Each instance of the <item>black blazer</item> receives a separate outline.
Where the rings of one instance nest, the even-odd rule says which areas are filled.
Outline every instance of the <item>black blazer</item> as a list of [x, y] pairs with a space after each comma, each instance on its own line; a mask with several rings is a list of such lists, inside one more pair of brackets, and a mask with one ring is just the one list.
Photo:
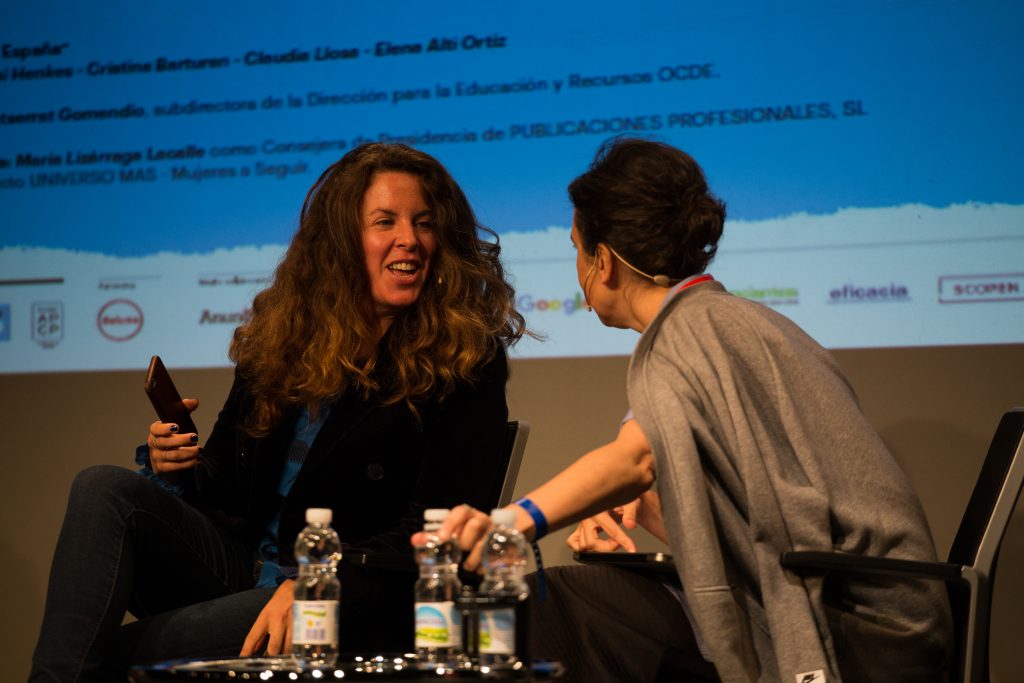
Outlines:
[[[333, 509], [333, 524], [343, 543], [343, 553], [382, 552], [412, 554], [408, 536], [422, 528], [422, 510], [431, 507], [451, 507], [466, 502], [482, 508], [495, 481], [504, 475], [502, 452], [507, 411], [505, 392], [508, 370], [505, 348], [498, 342], [495, 357], [479, 368], [475, 382], [462, 384], [442, 401], [431, 399], [418, 404], [423, 422], [418, 423], [405, 403], [383, 406], [378, 396], [365, 397], [356, 389], [339, 398], [315, 439], [291, 491], [284, 499], [276, 492], [298, 415], [290, 415], [267, 438], [255, 439], [245, 435], [238, 425], [252, 400], [245, 381], [237, 372], [232, 390], [203, 449], [193, 482], [186, 489], [186, 499], [216, 518], [255, 550], [277, 510], [282, 511], [279, 532], [280, 564], [294, 565], [293, 542], [304, 523], [305, 510], [313, 506]], [[375, 373], [386, 373], [391, 361], [382, 351]]]

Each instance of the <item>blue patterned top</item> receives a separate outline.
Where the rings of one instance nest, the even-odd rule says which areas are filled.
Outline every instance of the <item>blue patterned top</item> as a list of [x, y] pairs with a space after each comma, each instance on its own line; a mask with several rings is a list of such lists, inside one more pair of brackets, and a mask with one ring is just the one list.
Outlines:
[[[332, 404], [328, 404], [318, 411], [317, 419], [311, 421], [308, 409], [303, 408], [296, 422], [294, 435], [290, 444], [286, 462], [277, 488], [282, 500], [288, 495], [300, 471], [312, 444], [331, 411]], [[279, 550], [277, 534], [280, 521], [280, 512], [268, 523], [265, 535], [259, 545], [258, 556], [262, 564], [256, 587], [276, 587], [288, 578], [294, 578], [296, 571], [294, 567], [283, 568], [278, 564]], [[140, 467], [139, 473], [155, 482], [159, 486], [179, 496], [184, 492], [180, 485], [168, 483], [151, 469], [148, 446], [144, 444], [136, 449], [135, 461]]]
[[[294, 435], [290, 444], [287, 457], [277, 490], [283, 500], [289, 493], [300, 471], [312, 444], [330, 412], [330, 406], [318, 411], [317, 419], [311, 421], [308, 409], [303, 408], [297, 420]], [[259, 546], [258, 554], [263, 564], [255, 587], [277, 587], [287, 578], [294, 578], [296, 572], [294, 567], [283, 568], [278, 564], [279, 550], [278, 531], [280, 520], [280, 510], [268, 524], [266, 533]]]

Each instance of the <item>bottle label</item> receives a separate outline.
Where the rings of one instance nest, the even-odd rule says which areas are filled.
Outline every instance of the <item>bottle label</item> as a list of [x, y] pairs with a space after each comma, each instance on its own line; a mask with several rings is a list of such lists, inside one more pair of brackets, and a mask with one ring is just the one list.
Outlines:
[[438, 648], [461, 647], [462, 643], [461, 626], [461, 614], [456, 610], [454, 601], [444, 601], [440, 602], [415, 602], [415, 648]]
[[515, 654], [515, 610], [511, 608], [492, 610], [482, 610], [479, 615], [479, 649], [480, 653], [510, 655]]
[[321, 645], [336, 644], [338, 639], [337, 630], [338, 608], [338, 601], [312, 601], [296, 600], [293, 604], [293, 617], [292, 642], [296, 645]]

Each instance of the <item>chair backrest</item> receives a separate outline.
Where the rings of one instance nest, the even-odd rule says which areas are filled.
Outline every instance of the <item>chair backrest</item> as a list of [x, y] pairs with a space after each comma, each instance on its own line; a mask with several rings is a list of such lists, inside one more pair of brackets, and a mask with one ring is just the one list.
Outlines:
[[981, 576], [988, 577], [992, 574], [999, 548], [1024, 482], [1024, 408], [1017, 407], [1004, 414], [993, 438], [970, 499], [948, 555], [949, 563], [973, 567]]
[[[486, 500], [490, 507], [502, 507], [510, 503], [515, 486], [530, 430], [529, 422], [519, 420], [506, 422], [502, 454], [505, 459], [505, 474], [502, 479], [494, 482]], [[347, 552], [342, 556], [345, 563], [401, 571], [412, 571], [416, 569], [411, 552], [396, 552], [367, 553]]]
[[507, 422], [503, 452], [506, 458], [506, 467], [504, 479], [494, 489], [490, 498], [494, 503], [494, 507], [503, 507], [511, 502], [518, 475], [530, 430], [530, 424], [525, 421], [519, 420]]
[[989, 681], [988, 661], [989, 625], [993, 584], [999, 549], [1024, 483], [1024, 408], [1015, 408], [1004, 414], [997, 428], [948, 556], [949, 563], [961, 566], [962, 583], [948, 583], [956, 641], [961, 645], [957, 663], [959, 676], [957, 680], [979, 683]]

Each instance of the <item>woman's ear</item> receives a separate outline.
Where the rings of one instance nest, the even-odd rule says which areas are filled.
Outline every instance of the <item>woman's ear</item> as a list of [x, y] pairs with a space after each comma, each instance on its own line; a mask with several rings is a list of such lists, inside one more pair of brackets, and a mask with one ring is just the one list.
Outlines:
[[615, 274], [616, 261], [607, 245], [603, 243], [598, 243], [594, 252], [596, 277], [601, 283], [606, 285], [614, 278]]

